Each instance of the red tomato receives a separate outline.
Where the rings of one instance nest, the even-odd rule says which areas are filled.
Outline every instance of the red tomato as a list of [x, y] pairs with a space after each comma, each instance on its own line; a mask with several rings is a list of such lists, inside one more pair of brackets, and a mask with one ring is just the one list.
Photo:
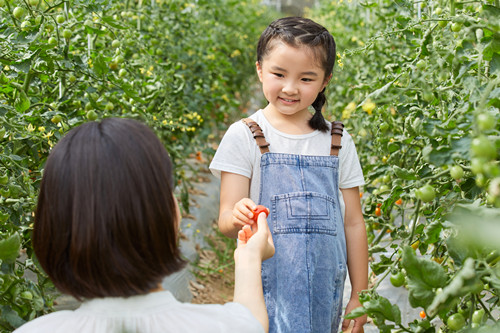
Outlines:
[[266, 214], [266, 218], [269, 214], [269, 209], [264, 206], [260, 205], [257, 205], [255, 209], [253, 211], [253, 221], [257, 223], [258, 216], [263, 212]]

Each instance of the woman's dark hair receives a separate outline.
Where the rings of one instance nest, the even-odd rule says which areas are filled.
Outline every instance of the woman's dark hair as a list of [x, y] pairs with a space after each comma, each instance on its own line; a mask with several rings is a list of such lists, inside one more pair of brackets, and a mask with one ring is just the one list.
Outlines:
[[[285, 17], [273, 21], [264, 31], [261, 35], [257, 47], [257, 61], [262, 65], [263, 58], [272, 51], [276, 41], [280, 41], [290, 46], [295, 47], [308, 46], [313, 52], [316, 60], [318, 60], [325, 73], [326, 80], [332, 73], [335, 62], [336, 52], [336, 45], [333, 37], [326, 28], [315, 22], [309, 19], [301, 17]], [[318, 95], [312, 105], [315, 110], [315, 113], [309, 123], [312, 128], [322, 131], [327, 131], [328, 127], [321, 112], [323, 107], [326, 102], [326, 97], [323, 89]]]
[[146, 293], [158, 287], [164, 277], [181, 269], [184, 265], [177, 242], [177, 212], [173, 194], [172, 166], [167, 151], [152, 130], [137, 121], [128, 119], [110, 118], [102, 121], [85, 123], [69, 131], [50, 152], [43, 175], [37, 206], [32, 240], [36, 256], [45, 271], [59, 290], [78, 298], [123, 297]]

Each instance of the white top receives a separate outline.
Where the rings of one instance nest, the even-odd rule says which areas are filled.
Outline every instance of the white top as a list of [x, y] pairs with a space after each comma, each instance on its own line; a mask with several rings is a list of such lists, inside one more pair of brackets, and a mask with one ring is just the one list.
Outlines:
[[[241, 121], [237, 121], [230, 126], [223, 138], [210, 165], [210, 170], [215, 176], [220, 178], [221, 171], [242, 175], [251, 179], [250, 198], [257, 204], [259, 199], [260, 173], [260, 162], [261, 152], [247, 125]], [[310, 133], [302, 135], [291, 135], [277, 130], [268, 122], [261, 109], [249, 117], [260, 125], [266, 139], [270, 144], [269, 148], [270, 152], [304, 155], [325, 156], [330, 155], [331, 139], [330, 131], [324, 132], [316, 130]], [[344, 128], [341, 143], [342, 147], [339, 152], [339, 188], [343, 189], [361, 186], [365, 184], [361, 167], [353, 140]], [[344, 201], [340, 200], [342, 216], [346, 215]], [[342, 195], [339, 190], [339, 198], [342, 199]]]
[[238, 303], [227, 303], [223, 305], [206, 305], [183, 303], [177, 301], [169, 291], [162, 291], [148, 294], [123, 298], [107, 298], [95, 299], [85, 302], [77, 309], [73, 311], [65, 310], [57, 311], [30, 321], [13, 332], [18, 333], [26, 333], [30, 332], [47, 333], [87, 332], [92, 333], [142, 333], [187, 332], [189, 333], [202, 332], [219, 333], [223, 332], [232, 333], [237, 332], [260, 333], [265, 331], [262, 326], [246, 307]]

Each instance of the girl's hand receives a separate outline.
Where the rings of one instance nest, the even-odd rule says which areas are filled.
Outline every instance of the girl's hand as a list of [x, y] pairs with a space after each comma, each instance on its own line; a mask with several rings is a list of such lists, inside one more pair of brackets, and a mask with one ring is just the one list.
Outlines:
[[242, 229], [246, 225], [250, 225], [254, 224], [253, 216], [254, 216], [253, 211], [257, 205], [249, 198], [244, 198], [235, 203], [232, 212], [232, 223], [234, 227], [238, 230]]
[[252, 226], [246, 224], [238, 233], [238, 244], [235, 253], [235, 260], [246, 253], [255, 254], [259, 254], [261, 261], [265, 260], [273, 256], [275, 251], [273, 240], [268, 226], [265, 212], [259, 214], [257, 223]]
[[[352, 328], [352, 330], [348, 331], [349, 326], [351, 322], [351, 319], [344, 319], [342, 323], [342, 331], [344, 332], [359, 333], [364, 333], [364, 328], [362, 327], [366, 324], [367, 320], [367, 315], [363, 315], [365, 316], [358, 317], [354, 319], [354, 325]], [[346, 315], [348, 314], [354, 309], [362, 306], [358, 298], [351, 298], [349, 302], [346, 307], [345, 314]]]

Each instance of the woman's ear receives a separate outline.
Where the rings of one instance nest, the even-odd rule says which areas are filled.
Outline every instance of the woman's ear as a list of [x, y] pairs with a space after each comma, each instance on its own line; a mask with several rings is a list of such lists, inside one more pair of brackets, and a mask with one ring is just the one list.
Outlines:
[[262, 82], [263, 81], [262, 76], [262, 68], [260, 63], [258, 62], [260, 61], [256, 61], [255, 66], [256, 64], [256, 69], [260, 82]]

